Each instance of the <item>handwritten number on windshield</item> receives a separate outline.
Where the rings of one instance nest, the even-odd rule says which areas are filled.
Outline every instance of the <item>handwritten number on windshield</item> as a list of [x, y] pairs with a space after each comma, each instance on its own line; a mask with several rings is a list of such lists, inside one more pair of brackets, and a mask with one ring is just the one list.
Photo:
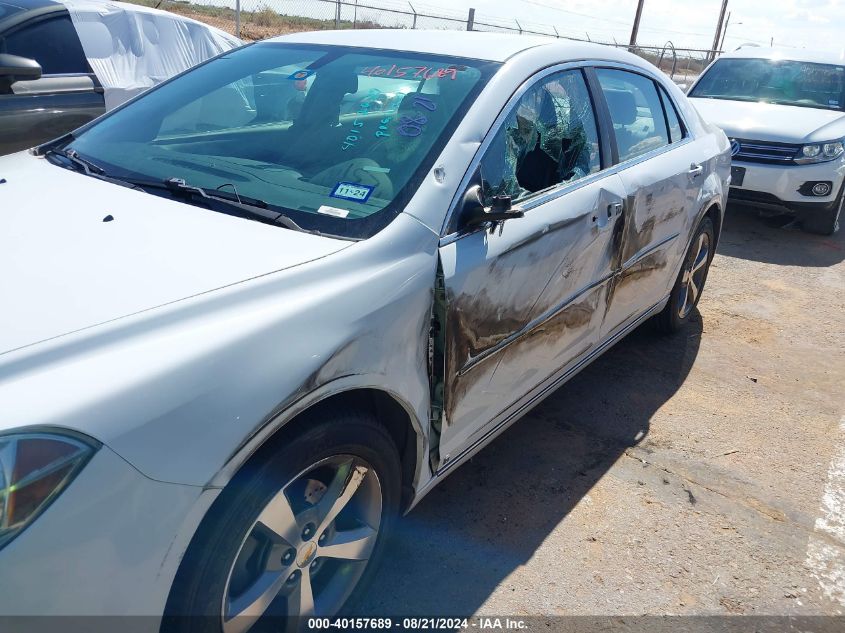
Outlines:
[[[415, 109], [410, 116], [406, 115], [401, 117], [398, 126], [398, 133], [403, 136], [408, 137], [418, 137], [423, 131], [425, 126], [428, 122], [428, 117], [418, 109]], [[415, 107], [424, 109], [432, 112], [436, 110], [436, 103], [429, 98], [424, 96], [415, 96], [413, 102]]]

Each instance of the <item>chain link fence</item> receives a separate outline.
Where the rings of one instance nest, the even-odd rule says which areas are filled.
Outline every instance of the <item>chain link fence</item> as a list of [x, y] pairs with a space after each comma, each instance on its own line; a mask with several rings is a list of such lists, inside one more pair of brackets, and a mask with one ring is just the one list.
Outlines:
[[[194, 17], [248, 40], [258, 40], [283, 34], [308, 30], [397, 28], [404, 29], [468, 30], [545, 36], [592, 42], [628, 49], [628, 44], [596, 40], [587, 33], [577, 33], [567, 28], [513, 18], [495, 17], [477, 13], [474, 9], [458, 12], [409, 0], [191, 0], [130, 0]], [[677, 82], [683, 84], [692, 82], [719, 52], [705, 49], [676, 48], [671, 41], [663, 46], [636, 46], [630, 50], [659, 67]]]

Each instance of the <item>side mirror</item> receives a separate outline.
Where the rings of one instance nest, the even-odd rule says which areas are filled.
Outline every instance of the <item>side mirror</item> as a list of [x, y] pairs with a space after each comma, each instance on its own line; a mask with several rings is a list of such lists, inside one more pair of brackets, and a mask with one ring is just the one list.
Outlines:
[[481, 185], [470, 186], [464, 196], [461, 213], [462, 224], [468, 227], [481, 225], [490, 222], [496, 223], [511, 219], [524, 217], [524, 211], [512, 208], [512, 201], [510, 195], [495, 196], [490, 207], [484, 207], [481, 195]]
[[0, 86], [8, 87], [17, 81], [25, 81], [39, 79], [42, 74], [41, 66], [34, 60], [10, 54], [0, 54]]

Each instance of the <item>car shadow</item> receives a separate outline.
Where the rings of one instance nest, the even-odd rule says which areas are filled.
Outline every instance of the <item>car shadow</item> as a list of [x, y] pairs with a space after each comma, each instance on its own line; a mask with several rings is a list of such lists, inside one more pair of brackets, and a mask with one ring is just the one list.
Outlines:
[[435, 488], [410, 514], [401, 520], [388, 546], [383, 565], [360, 608], [360, 614], [372, 616], [439, 615], [472, 615], [508, 575], [531, 558], [538, 547], [628, 448], [645, 439], [652, 416], [678, 389], [685, 380], [698, 353], [703, 327], [701, 315], [697, 311], [689, 324], [677, 334], [664, 338], [647, 325], [638, 329], [554, 393]]
[[718, 248], [719, 253], [726, 256], [780, 265], [812, 267], [826, 267], [835, 265], [845, 259], [845, 231], [841, 230], [835, 236], [821, 236], [803, 232], [791, 216], [761, 217], [756, 207], [730, 203], [727, 208], [724, 225]]

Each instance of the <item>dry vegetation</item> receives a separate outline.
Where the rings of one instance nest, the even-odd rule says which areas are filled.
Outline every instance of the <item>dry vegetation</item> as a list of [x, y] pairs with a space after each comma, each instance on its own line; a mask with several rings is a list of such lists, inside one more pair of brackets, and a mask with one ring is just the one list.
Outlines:
[[[241, 30], [240, 37], [245, 40], [259, 40], [288, 33], [316, 30], [335, 29], [334, 20], [325, 20], [296, 16], [281, 15], [265, 4], [259, 11], [241, 11]], [[125, 0], [132, 3], [162, 9], [200, 21], [232, 34], [235, 32], [235, 13], [233, 9], [171, 0]], [[368, 21], [359, 21], [355, 24], [356, 28], [381, 28], [378, 24]], [[341, 21], [338, 28], [352, 28], [352, 23], [348, 21]]]

